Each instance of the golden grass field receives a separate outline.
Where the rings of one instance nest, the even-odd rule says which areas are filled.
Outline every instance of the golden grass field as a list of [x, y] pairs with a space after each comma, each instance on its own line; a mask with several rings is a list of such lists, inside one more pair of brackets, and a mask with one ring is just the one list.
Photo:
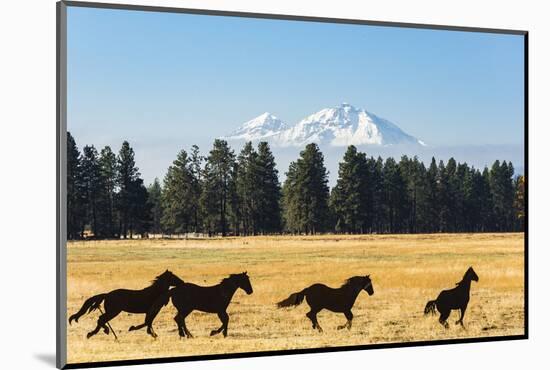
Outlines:
[[[68, 327], [68, 363], [293, 349], [475, 337], [482, 337], [524, 334], [524, 247], [523, 234], [513, 234], [364, 235], [360, 236], [266, 237], [230, 238], [202, 240], [146, 240], [69, 242], [68, 247], [68, 315], [77, 311], [87, 297], [119, 288], [142, 289], [157, 275], [168, 269], [187, 281], [203, 285], [214, 285], [229, 274], [247, 270], [254, 290], [252, 296], [237, 290], [229, 309], [229, 337], [209, 336], [209, 331], [220, 326], [217, 315], [194, 312], [187, 319], [187, 326], [196, 338], [179, 339], [174, 320], [175, 310], [170, 302], [153, 323], [159, 339], [148, 336], [145, 331], [127, 332], [128, 326], [143, 322], [144, 315], [121, 314], [110, 322], [119, 337], [119, 342], [101, 332], [88, 341], [85, 334], [94, 328], [99, 312], [95, 311]], [[336, 330], [336, 326], [346, 323], [343, 315], [323, 311], [317, 316], [325, 333], [314, 331], [305, 315], [308, 310], [307, 302], [292, 309], [277, 309], [274, 303], [318, 281], [337, 288], [349, 276], [370, 274], [375, 292], [372, 297], [361, 291], [353, 309], [354, 317], [352, 330]], [[453, 312], [449, 319], [450, 329], [446, 330], [438, 323], [436, 316], [424, 316], [423, 309], [428, 300], [435, 299], [441, 290], [454, 287], [471, 264], [479, 276], [479, 283], [472, 282], [470, 303], [464, 321], [466, 329], [454, 325], [459, 313]]]

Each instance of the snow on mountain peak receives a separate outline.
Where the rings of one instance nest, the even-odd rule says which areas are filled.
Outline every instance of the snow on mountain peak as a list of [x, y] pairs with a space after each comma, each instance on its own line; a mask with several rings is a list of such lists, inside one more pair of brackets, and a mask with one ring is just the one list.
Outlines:
[[389, 121], [345, 102], [334, 108], [325, 108], [304, 118], [295, 125], [291, 127], [286, 126], [282, 121], [269, 113], [265, 113], [245, 123], [227, 138], [232, 139], [243, 139], [247, 140], [268, 139], [274, 144], [280, 146], [303, 146], [312, 142], [334, 146], [363, 145], [375, 145], [386, 146], [404, 144], [426, 146], [422, 141], [406, 133]]
[[244, 123], [236, 130], [226, 137], [228, 139], [235, 139], [254, 140], [265, 139], [287, 129], [288, 127], [284, 122], [269, 112], [266, 112], [253, 119]]

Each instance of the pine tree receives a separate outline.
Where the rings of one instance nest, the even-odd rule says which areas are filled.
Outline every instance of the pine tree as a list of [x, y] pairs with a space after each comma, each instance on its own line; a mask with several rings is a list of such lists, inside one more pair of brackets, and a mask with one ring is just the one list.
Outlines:
[[444, 232], [449, 232], [451, 225], [452, 210], [451, 208], [452, 204], [451, 187], [451, 180], [447, 169], [445, 165], [441, 159], [438, 166], [437, 193], [437, 198], [439, 206], [439, 213], [438, 218], [439, 230], [437, 231]]
[[240, 199], [238, 195], [237, 188], [237, 184], [239, 165], [237, 161], [233, 160], [232, 166], [230, 168], [229, 178], [232, 180], [228, 184], [228, 219], [229, 217], [228, 225], [229, 229], [232, 229], [233, 235], [240, 236], [240, 229], [242, 216], [241, 212]]
[[216, 139], [212, 148], [206, 160], [204, 175], [204, 187], [201, 196], [201, 207], [204, 213], [205, 225], [209, 233], [220, 232], [222, 236], [226, 236], [230, 228], [229, 221], [232, 212], [237, 211], [231, 208], [230, 200], [234, 198], [235, 166], [235, 156], [225, 140]]
[[477, 232], [482, 225], [481, 210], [482, 199], [480, 198], [482, 190], [482, 177], [481, 173], [473, 168], [468, 168], [464, 174], [463, 189], [462, 197], [463, 201], [462, 208], [463, 212], [462, 217], [462, 225], [460, 231]]
[[259, 218], [260, 196], [260, 175], [258, 165], [258, 154], [254, 149], [251, 142], [247, 142], [244, 146], [237, 159], [236, 191], [238, 198], [239, 215], [237, 223], [242, 225], [242, 233], [245, 235], [256, 235], [258, 228], [257, 222]]
[[162, 203], [163, 215], [161, 221], [163, 229], [170, 233], [187, 233], [194, 222], [195, 214], [193, 207], [194, 200], [193, 175], [191, 169], [191, 163], [185, 150], [181, 150], [171, 166], [170, 166], [164, 179], [164, 183], [162, 197]]
[[70, 132], [67, 132], [67, 240], [82, 238], [85, 222], [85, 199], [84, 182], [82, 177], [81, 156], [75, 141]]
[[470, 183], [470, 171], [468, 165], [465, 163], [458, 163], [455, 176], [456, 191], [455, 202], [456, 209], [455, 224], [455, 231], [462, 231], [466, 229], [466, 224], [468, 220], [468, 209], [466, 206], [466, 194], [467, 190], [466, 188]]
[[303, 221], [304, 218], [302, 214], [303, 209], [301, 195], [298, 191], [298, 167], [296, 162], [291, 162], [288, 170], [286, 174], [286, 179], [283, 185], [282, 192], [283, 215], [284, 227], [285, 230], [294, 234], [303, 232], [305, 228]]
[[115, 153], [113, 153], [110, 147], [106, 146], [101, 151], [99, 159], [99, 168], [102, 188], [101, 191], [99, 215], [101, 220], [102, 236], [112, 238], [116, 236], [116, 208], [115, 201], [116, 197], [117, 175], [117, 161]]
[[491, 189], [491, 178], [490, 173], [487, 167], [485, 167], [482, 173], [480, 198], [481, 200], [481, 217], [483, 226], [481, 231], [487, 232], [496, 230], [495, 216], [494, 209], [494, 200]]
[[490, 187], [493, 203], [493, 211], [496, 231], [506, 231], [511, 229], [513, 224], [513, 209], [514, 195], [513, 176], [514, 170], [512, 164], [508, 165], [506, 161], [502, 162], [502, 165], [497, 159], [491, 167], [490, 176]]
[[148, 199], [148, 193], [146, 188], [142, 179], [138, 177], [136, 180], [131, 183], [131, 192], [130, 215], [129, 222], [130, 238], [135, 234], [141, 235], [141, 237], [145, 237], [149, 230], [150, 230], [152, 218], [151, 213], [151, 205]]
[[162, 188], [158, 179], [159, 178], [155, 178], [152, 184], [147, 188], [148, 196], [149, 206], [151, 210], [151, 232], [155, 234], [163, 234], [163, 229], [161, 221], [163, 217], [162, 196]]
[[83, 154], [81, 162], [82, 170], [82, 176], [84, 183], [86, 202], [86, 218], [89, 223], [91, 233], [97, 238], [103, 237], [101, 223], [98, 224], [99, 218], [99, 210], [101, 207], [101, 192], [103, 187], [98, 158], [98, 153], [94, 146], [92, 145], [83, 147]]
[[384, 201], [387, 223], [385, 229], [387, 232], [394, 233], [400, 233], [406, 230], [409, 211], [409, 203], [406, 182], [398, 165], [393, 158], [387, 158], [384, 164], [383, 174], [385, 194]]
[[503, 162], [504, 181], [506, 214], [505, 215], [505, 231], [511, 231], [514, 229], [515, 221], [514, 208], [514, 204], [516, 189], [514, 182], [514, 168], [512, 163], [509, 161], [506, 167], [506, 161]]
[[384, 232], [387, 222], [385, 211], [385, 206], [384, 202], [385, 198], [384, 179], [384, 162], [380, 155], [377, 159], [371, 158], [367, 161], [370, 195], [367, 206], [369, 214], [368, 218], [370, 225], [367, 225], [371, 232]]
[[493, 200], [493, 211], [495, 218], [496, 226], [496, 231], [502, 231], [504, 226], [505, 212], [506, 214], [505, 205], [505, 192], [503, 179], [504, 175], [501, 165], [499, 160], [496, 160], [493, 164], [490, 171], [490, 188]]
[[135, 184], [140, 175], [139, 171], [135, 164], [134, 152], [127, 141], [124, 141], [117, 157], [117, 186], [119, 190], [117, 198], [118, 198], [117, 205], [119, 216], [120, 228], [120, 234], [125, 240], [127, 237], [130, 230], [132, 205], [132, 201], [136, 198], [135, 193], [139, 188]]
[[265, 234], [270, 233], [280, 232], [282, 227], [281, 214], [281, 187], [278, 176], [278, 171], [276, 167], [275, 159], [267, 142], [259, 142], [258, 147], [257, 167], [259, 174], [258, 198], [257, 223], [258, 231]]
[[434, 157], [432, 157], [429, 168], [426, 172], [426, 176], [424, 198], [424, 202], [421, 206], [424, 214], [425, 214], [424, 227], [424, 231], [429, 232], [436, 232], [440, 231], [440, 208], [438, 188], [438, 182], [440, 177], [437, 163]]
[[515, 184], [515, 191], [514, 208], [515, 220], [516, 224], [515, 229], [519, 231], [524, 231], [525, 227], [525, 176], [517, 176]]
[[425, 206], [426, 198], [426, 169], [416, 156], [412, 159], [403, 156], [399, 164], [399, 167], [402, 175], [406, 182], [408, 205], [405, 209], [407, 215], [408, 213], [406, 224], [407, 232], [414, 233], [425, 230], [426, 218], [430, 216]]
[[441, 195], [445, 201], [443, 205], [443, 212], [442, 216], [445, 227], [444, 232], [453, 232], [457, 230], [457, 211], [459, 186], [459, 182], [457, 174], [457, 163], [454, 158], [451, 157], [448, 161], [444, 173], [444, 181], [442, 185], [445, 185], [440, 189], [446, 193]]
[[342, 161], [339, 165], [338, 180], [331, 194], [331, 207], [336, 218], [336, 230], [353, 233], [363, 233], [369, 223], [367, 219], [369, 215], [368, 212], [369, 192], [367, 160], [364, 153], [359, 153], [354, 145], [350, 145], [347, 150]]
[[289, 208], [285, 211], [287, 220], [291, 222], [289, 226], [291, 230], [308, 234], [315, 234], [325, 230], [329, 216], [328, 200], [329, 196], [327, 173], [324, 163], [323, 155], [316, 144], [312, 143], [307, 145], [304, 151], [300, 152], [300, 157], [296, 162], [291, 164], [285, 185], [286, 189], [283, 193], [287, 198], [283, 204]]
[[191, 207], [191, 211], [193, 214], [193, 219], [192, 223], [194, 232], [197, 233], [201, 230], [201, 217], [200, 199], [202, 191], [202, 183], [203, 165], [204, 157], [200, 155], [199, 146], [193, 145], [191, 149], [189, 168], [191, 175], [192, 181], [191, 190], [192, 194]]
[[214, 172], [210, 169], [211, 165], [207, 162], [205, 165], [203, 179], [203, 185], [200, 197], [200, 211], [202, 216], [203, 228], [206, 233], [210, 236], [217, 232], [217, 228], [219, 224], [219, 216], [220, 214], [219, 209], [220, 207], [218, 203], [219, 199], [218, 186], [219, 182], [218, 182]]

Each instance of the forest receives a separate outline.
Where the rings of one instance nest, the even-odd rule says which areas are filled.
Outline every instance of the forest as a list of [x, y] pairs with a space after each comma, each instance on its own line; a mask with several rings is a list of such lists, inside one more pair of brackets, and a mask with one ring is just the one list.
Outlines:
[[515, 175], [512, 163], [497, 160], [489, 167], [480, 170], [451, 158], [446, 162], [433, 158], [428, 166], [415, 157], [402, 156], [398, 161], [393, 158], [369, 157], [354, 146], [349, 146], [340, 163], [336, 185], [330, 190], [323, 154], [315, 143], [308, 144], [287, 170], [285, 181], [281, 184], [274, 156], [267, 142], [259, 142], [256, 147], [248, 141], [237, 155], [227, 141], [216, 139], [207, 155], [202, 155], [197, 145], [179, 152], [163, 178], [146, 186], [137, 167], [133, 148], [125, 140], [117, 154], [107, 145], [99, 151], [92, 145], [86, 145], [80, 151], [74, 138], [67, 132], [67, 239], [121, 239], [159, 235], [167, 237], [192, 233], [206, 236], [247, 236], [252, 235], [336, 233], [357, 234], [378, 233], [507, 232], [524, 230], [525, 177]]

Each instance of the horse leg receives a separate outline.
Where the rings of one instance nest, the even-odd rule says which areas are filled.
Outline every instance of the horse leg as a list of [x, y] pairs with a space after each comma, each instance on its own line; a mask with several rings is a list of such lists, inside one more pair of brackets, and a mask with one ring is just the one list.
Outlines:
[[447, 330], [449, 327], [449, 323], [448, 325], [447, 320], [450, 314], [450, 309], [446, 308], [445, 310], [440, 310], [440, 316], [439, 320], [440, 324], [444, 326]]
[[178, 311], [178, 313], [174, 319], [178, 325], [178, 330], [180, 337], [184, 337], [185, 336], [188, 338], [193, 338], [193, 336], [186, 326], [185, 320], [191, 311], [190, 310], [187, 310], [183, 311]]
[[162, 306], [159, 307], [154, 309], [147, 312], [143, 323], [136, 326], [132, 325], [129, 329], [129, 331], [133, 331], [141, 329], [147, 326], [147, 333], [156, 338], [157, 336], [154, 331], [152, 327], [152, 324], [154, 320], [159, 312]]
[[147, 326], [147, 333], [151, 335], [153, 338], [157, 338], [157, 334], [154, 331], [151, 323], [145, 323], [147, 322], [134, 326], [133, 325], [129, 327], [128, 331], [132, 331], [139, 330]]
[[146, 314], [145, 321], [144, 323], [147, 327], [147, 333], [153, 337], [155, 339], [158, 337], [153, 328], [153, 323], [155, 319], [160, 311], [162, 307], [162, 305], [158, 305], [158, 306], [153, 305], [153, 306]]
[[352, 314], [351, 310], [344, 312], [344, 314], [347, 320], [346, 324], [338, 326], [337, 329], [339, 330], [343, 329], [347, 327], [348, 330], [350, 330], [352, 325], [353, 314]]
[[225, 312], [224, 311], [224, 316], [225, 320], [223, 334], [224, 338], [227, 337], [228, 333], [228, 327], [229, 317], [227, 313]]
[[153, 337], [155, 340], [158, 336], [155, 332], [153, 328], [152, 323], [149, 323], [147, 326], [147, 333]]
[[224, 337], [228, 336], [227, 335], [227, 324], [229, 319], [227, 313], [225, 312], [221, 312], [217, 314], [219, 318], [222, 323], [222, 325], [217, 329], [211, 331], [210, 335], [212, 336], [224, 331]]
[[101, 328], [103, 326], [98, 323], [95, 329], [91, 331], [87, 334], [87, 339], [88, 339], [97, 334]]
[[101, 314], [99, 318], [98, 319], [96, 328], [87, 334], [87, 338], [89, 339], [90, 338], [98, 333], [100, 329], [106, 327], [107, 322], [117, 316], [120, 312], [118, 309], [118, 311], [114, 311], [108, 312], [106, 309], [105, 313]]
[[178, 310], [178, 312], [174, 318], [175, 323], [176, 322], [178, 329], [178, 333], [180, 337], [180, 339], [183, 337], [185, 337], [185, 331], [183, 327], [183, 318], [180, 312]]
[[314, 310], [310, 310], [307, 314], [306, 312], [306, 317], [308, 317], [312, 323], [312, 328], [315, 329], [317, 328], [316, 319], [315, 315], [317, 314], [312, 311]]
[[463, 323], [463, 319], [466, 311], [467, 303], [464, 307], [460, 308], [460, 316], [459, 320], [454, 324], [459, 324], [463, 327], [461, 328], [465, 328]]
[[133, 326], [133, 325], [129, 327], [128, 331], [133, 331], [141, 329], [146, 326], [148, 325], [145, 323], [143, 323], [136, 326]]
[[227, 313], [225, 312], [224, 312], [220, 315], [219, 316], [221, 321], [222, 319], [223, 327], [223, 334], [224, 338], [227, 337], [228, 327], [229, 317]]
[[157, 338], [157, 334], [154, 331], [152, 325], [152, 321], [147, 319], [147, 317], [146, 316], [145, 322], [136, 326], [133, 326], [129, 327], [128, 331], [133, 331], [141, 329], [147, 326], [147, 333], [156, 339]]
[[193, 338], [193, 336], [191, 332], [187, 328], [185, 320], [188, 315], [194, 310], [192, 309], [187, 309], [183, 311], [182, 312], [182, 325], [185, 335], [186, 333], [187, 338]]
[[185, 319], [183, 322], [183, 329], [188, 339], [189, 338], [194, 338], [194, 337], [191, 332], [190, 332], [186, 326]]
[[315, 315], [315, 320], [317, 328], [317, 331], [318, 329], [319, 333], [323, 333], [323, 329], [322, 328], [319, 324], [317, 320], [317, 318]]
[[107, 324], [105, 322], [102, 326], [103, 330], [106, 335], [109, 335], [110, 334], [110, 330]]
[[217, 329], [213, 329], [210, 333], [210, 336], [213, 336], [220, 333], [223, 329], [223, 323], [221, 327]]
[[311, 320], [313, 324], [313, 328], [318, 330], [321, 334], [323, 331], [323, 330], [319, 324], [318, 320], [317, 319], [317, 313], [320, 311], [316, 311], [312, 309], [306, 315]]

